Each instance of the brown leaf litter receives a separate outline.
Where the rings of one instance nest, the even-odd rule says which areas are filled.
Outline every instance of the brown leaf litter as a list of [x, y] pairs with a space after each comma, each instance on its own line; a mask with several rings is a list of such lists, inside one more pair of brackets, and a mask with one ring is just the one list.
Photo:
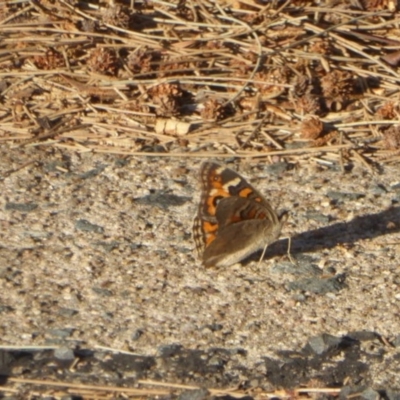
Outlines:
[[[178, 157], [283, 157], [292, 163], [311, 158], [326, 165], [335, 164], [340, 157], [342, 163], [358, 163], [361, 159], [370, 167], [377, 163], [395, 163], [399, 162], [398, 117], [398, 48], [400, 36], [396, 22], [399, 8], [396, 0], [345, 2], [340, 0], [321, 7], [314, 1], [271, 2], [243, 1], [227, 2], [155, 1], [115, 2], [84, 2], [60, 0], [55, 7], [52, 1], [34, 2], [23, 0], [17, 2], [5, 1], [0, 6], [0, 97], [0, 139], [11, 144], [36, 146], [43, 144], [79, 152], [104, 152], [137, 155], [166, 155]], [[172, 135], [160, 135], [155, 126], [160, 118], [177, 120], [192, 126], [183, 140]], [[329, 130], [318, 133], [318, 128], [311, 132], [307, 124], [317, 119]]]

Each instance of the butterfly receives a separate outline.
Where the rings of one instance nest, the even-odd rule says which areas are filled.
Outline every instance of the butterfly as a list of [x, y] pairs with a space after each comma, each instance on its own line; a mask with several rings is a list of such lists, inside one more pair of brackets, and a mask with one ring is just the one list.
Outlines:
[[202, 193], [197, 215], [194, 220], [193, 229], [193, 236], [199, 256], [206, 267], [226, 267], [239, 262], [278, 239], [283, 225], [287, 218], [287, 213], [278, 216], [267, 200], [244, 178], [234, 171], [213, 162], [206, 162], [201, 166], [200, 175]]

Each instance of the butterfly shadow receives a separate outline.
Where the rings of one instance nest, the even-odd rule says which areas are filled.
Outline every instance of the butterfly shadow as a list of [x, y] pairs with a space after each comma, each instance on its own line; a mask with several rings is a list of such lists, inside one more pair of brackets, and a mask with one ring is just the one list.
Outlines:
[[[352, 220], [348, 222], [340, 222], [324, 227], [297, 234], [291, 237], [290, 255], [294, 256], [299, 253], [310, 253], [319, 251], [322, 249], [330, 249], [338, 245], [351, 244], [364, 239], [371, 239], [389, 234], [400, 232], [400, 207], [396, 206], [375, 214], [368, 214], [356, 217]], [[287, 254], [288, 248], [288, 238], [283, 238], [268, 246], [264, 259], [268, 259], [277, 256], [281, 256]], [[253, 255], [250, 260], [255, 260], [257, 255]], [[258, 252], [258, 258], [261, 254]]]

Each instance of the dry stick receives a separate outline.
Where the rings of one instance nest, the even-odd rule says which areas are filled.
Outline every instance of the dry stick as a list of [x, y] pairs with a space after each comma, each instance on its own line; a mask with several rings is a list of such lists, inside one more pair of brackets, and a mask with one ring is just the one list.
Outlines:
[[[159, 36], [155, 36], [144, 34], [138, 32], [126, 30], [109, 24], [104, 24], [109, 28], [129, 35], [135, 38], [140, 38], [142, 42], [144, 42], [149, 45], [152, 45], [154, 48], [161, 49], [163, 48], [159, 42], [160, 38]], [[128, 42], [128, 39], [117, 36], [108, 35], [100, 34], [94, 34], [90, 32], [72, 31], [66, 31], [70, 34], [75, 34], [107, 38], [113, 39], [124, 43]], [[58, 0], [63, 4], [72, 11], [81, 16], [90, 20], [97, 22], [98, 18], [94, 17], [79, 10], [69, 4], [64, 0]], [[181, 39], [172, 37], [164, 38], [173, 41], [178, 41]], [[157, 41], [149, 40], [149, 38], [153, 38], [159, 40]]]
[[[234, 102], [241, 94], [246, 88], [250, 82], [251, 82], [260, 66], [262, 57], [262, 47], [260, 41], [256, 32], [252, 32], [252, 36], [253, 36], [257, 44], [258, 48], [257, 61], [255, 66], [248, 79], [243, 86], [231, 99], [224, 103], [224, 108], [229, 104]], [[232, 17], [228, 17], [221, 8], [219, 4], [215, 2], [215, 4], [220, 11], [224, 15], [223, 18], [240, 24], [247, 28], [247, 29], [251, 30], [251, 28], [244, 22]]]
[[348, 128], [356, 126], [376, 125], [396, 125], [400, 122], [399, 121], [385, 120], [373, 120], [369, 121], [361, 121], [346, 123], [340, 124], [336, 124], [335, 127], [340, 128]]
[[[199, 85], [207, 85], [220, 86], [226, 88], [236, 89], [242, 86], [230, 85], [224, 82], [241, 82], [246, 81], [245, 78], [238, 78], [236, 77], [228, 78], [224, 76], [215, 75], [211, 76], [192, 76], [186, 81], [184, 77], [176, 76], [168, 78], [157, 79], [157, 83], [169, 83], [176, 82], [178, 78], [183, 83]], [[24, 76], [28, 75], [25, 80], [38, 76], [47, 75], [61, 75], [64, 77], [72, 76], [78, 78], [87, 78], [87, 75], [84, 76], [68, 72], [61, 69], [45, 70], [41, 70], [21, 72], [13, 72], [11, 76]], [[157, 73], [157, 71], [134, 75], [132, 79], [126, 80], [110, 81], [108, 85], [98, 89], [103, 90], [107, 90], [108, 87], [120, 86], [124, 88], [128, 85], [137, 84], [145, 84], [154, 83], [156, 79], [137, 79], [137, 77]], [[293, 85], [257, 80], [252, 80], [256, 84], [269, 84], [285, 88], [289, 88]], [[10, 71], [5, 73], [0, 73], [0, 77], [10, 77]], [[210, 70], [208, 67], [200, 70], [206, 72]], [[216, 82], [216, 79], [224, 83], [220, 84]], [[181, 70], [183, 73], [189, 70]], [[55, 81], [53, 85], [58, 85]], [[81, 86], [86, 84], [79, 83]], [[5, 90], [9, 91], [10, 87]]]
[[343, 390], [340, 388], [302, 388], [300, 389], [295, 389], [294, 391], [297, 393], [339, 393]]
[[[287, 0], [284, 4], [273, 12], [271, 18], [272, 18], [280, 13], [286, 6], [292, 2], [292, 0]], [[265, 8], [267, 7], [266, 5]]]
[[202, 12], [203, 17], [205, 17], [205, 20], [217, 21], [219, 20], [215, 18], [213, 14], [209, 12], [209, 10], [205, 6], [201, 0], [199, 3], [198, 1], [198, 6], [199, 6]]
[[283, 52], [285, 53], [281, 53], [287, 56], [285, 57], [292, 56], [296, 56], [300, 58], [312, 60], [316, 60], [320, 61], [324, 56], [327, 60], [342, 63], [346, 63], [357, 62], [368, 65], [375, 65], [375, 60], [367, 60], [363, 58], [359, 58], [342, 56], [327, 54], [322, 55], [317, 53], [306, 53], [302, 50], [295, 49], [291, 49], [290, 53]]
[[[374, 172], [372, 168], [366, 161], [357, 151], [357, 149], [353, 148], [354, 149], [350, 149], [352, 155], [353, 153], [355, 157], [362, 165], [363, 165], [372, 173]], [[347, 139], [343, 134], [343, 130], [341, 133], [341, 139], [344, 139], [344, 142], [351, 143], [352, 143], [351, 140]], [[368, 125], [368, 122], [367, 123]]]
[[[375, 30], [379, 30], [390, 25], [395, 29], [397, 29], [398, 23], [399, 25], [400, 20], [399, 18], [396, 18], [376, 24], [372, 24], [359, 25], [357, 26], [357, 30], [365, 30], [370, 31]], [[392, 13], [384, 14], [384, 11], [382, 11], [382, 14], [376, 14], [383, 17], [385, 16], [392, 17], [393, 15]], [[350, 24], [353, 21], [349, 21]], [[332, 12], [332, 10], [329, 11]]]
[[361, 156], [357, 150], [353, 149], [351, 152], [360, 163], [366, 167], [371, 173], [373, 173], [375, 172], [371, 165]]
[[[168, 387], [176, 389], [194, 390], [199, 388], [198, 386], [181, 384], [168, 383], [151, 380], [138, 380], [138, 383], [142, 385], [159, 386]], [[234, 388], [228, 389], [211, 389], [213, 388], [208, 389], [210, 393], [214, 395], [219, 394], [228, 394], [232, 396], [243, 396], [247, 393], [242, 391], [237, 391], [237, 387], [235, 386]]]
[[[375, 15], [374, 12], [367, 11], [363, 11], [359, 9], [336, 8], [333, 10], [332, 8], [326, 7], [319, 7], [308, 6], [304, 7], [304, 13], [306, 14], [318, 12], [332, 14], [332, 10], [333, 11], [338, 14], [344, 16], [349, 17], [349, 14], [358, 14], [358, 15], [362, 14], [365, 16], [370, 17], [374, 15]], [[394, 14], [388, 11], [382, 10], [379, 15], [380, 16], [385, 16], [392, 17], [393, 15]], [[357, 29], [361, 29], [359, 25], [357, 25]], [[372, 24], [371, 24], [371, 26], [377, 26]], [[351, 22], [353, 21], [349, 21], [349, 23]]]
[[199, 128], [196, 132], [196, 133], [190, 135], [190, 138], [195, 138], [200, 137], [204, 135], [208, 135], [209, 133], [207, 130], [218, 128], [231, 121], [235, 121], [236, 119], [240, 119], [245, 118], [252, 115], [253, 114], [257, 113], [257, 111], [250, 111], [241, 115], [237, 115], [229, 118], [227, 118], [224, 120], [220, 121], [218, 125], [214, 124], [204, 124], [203, 127]]
[[[377, 77], [390, 81], [388, 82], [383, 82], [381, 85], [382, 88], [385, 88], [393, 90], [399, 91], [399, 88], [397, 83], [396, 85], [397, 80], [390, 76], [383, 74], [379, 72], [372, 71], [368, 71], [364, 70], [352, 65], [348, 66], [344, 65], [341, 68], [341, 69], [350, 71], [355, 72], [359, 75], [363, 77], [371, 77], [379, 78]], [[394, 82], [391, 86], [391, 81], [395, 81]]]
[[[342, 174], [346, 173], [345, 172], [344, 162], [343, 157], [343, 151], [341, 150], [339, 150], [339, 163]], [[341, 130], [340, 133], [339, 144], [343, 144], [343, 133]]]
[[54, 350], [60, 348], [60, 346], [56, 346], [44, 345], [43, 346], [39, 345], [26, 345], [28, 346], [20, 345], [0, 345], [0, 349], [5, 350], [18, 350], [22, 351], [41, 350]]
[[[292, 149], [264, 152], [253, 152], [250, 154], [245, 154], [235, 153], [235, 157], [240, 158], [257, 158], [268, 157], [274, 155], [285, 155], [307, 153], [313, 153], [333, 151], [346, 148], [351, 149], [357, 146], [353, 144], [345, 144], [341, 145], [320, 147], [311, 147], [300, 149]], [[95, 152], [102, 153], [119, 154], [141, 156], [139, 155], [152, 157], [156, 156], [165, 157], [172, 157], [209, 158], [210, 156], [210, 152], [200, 153], [179, 152], [173, 153], [151, 152], [122, 151], [113, 149], [103, 148], [99, 146], [91, 146], [90, 148]], [[213, 157], [229, 158], [233, 156], [231, 154], [219, 153], [213, 153]]]
[[193, 1], [190, 1], [189, 4], [189, 6], [192, 12], [194, 20], [194, 22], [196, 22], [200, 19], [199, 18], [196, 11], [196, 4], [193, 3]]
[[154, 117], [154, 113], [147, 113], [136, 111], [134, 111], [123, 109], [111, 107], [105, 105], [97, 104], [92, 104], [93, 108], [101, 110], [123, 114], [133, 115], [137, 116]]
[[154, 22], [159, 22], [164, 24], [168, 24], [181, 25], [186, 28], [188, 29], [191, 27], [197, 28], [200, 27], [208, 28], [229, 29], [233, 27], [230, 25], [206, 23], [203, 23], [187, 21], [178, 19], [177, 18], [176, 16], [172, 15], [164, 10], [155, 7], [155, 11], [157, 11], [166, 15], [171, 18], [171, 20], [167, 20], [159, 18], [154, 18]]
[[272, 144], [274, 144], [277, 149], [282, 150], [283, 150], [283, 146], [282, 146], [271, 136], [266, 132], [262, 130], [261, 133], [261, 135], [265, 136]]
[[179, 5], [175, 5], [175, 4], [164, 1], [158, 0], [152, 0], [152, 3], [159, 4], [172, 8], [176, 9], [178, 6]]
[[[25, 113], [28, 117], [34, 126], [35, 128], [35, 130], [39, 128], [40, 129], [41, 127], [38, 121], [30, 111], [26, 105], [27, 104], [23, 104], [22, 107]], [[44, 127], [47, 129], [50, 127], [48, 126]]]
[[13, 393], [18, 394], [22, 391], [21, 390], [16, 388], [6, 387], [2, 385], [1, 390], [0, 388], [0, 392], [9, 392]]
[[[380, 66], [386, 71], [390, 74], [394, 75], [395, 78], [400, 79], [400, 75], [390, 68], [380, 60], [371, 56], [363, 51], [359, 45], [349, 41], [334, 33], [330, 33], [330, 36], [335, 39], [345, 47], [349, 50], [353, 51], [357, 53], [374, 62]], [[326, 32], [326, 31], [309, 23], [305, 23], [305, 27], [314, 32], [322, 33]]]
[[[0, 142], [4, 142], [20, 140], [26, 140], [31, 138], [31, 135], [27, 133], [26, 134], [24, 129], [24, 133], [23, 133], [18, 136], [18, 135], [19, 134], [14, 132], [14, 136], [6, 137], [0, 137]], [[10, 129], [7, 129], [8, 132], [10, 132]], [[3, 130], [5, 130], [4, 128], [3, 126]]]
[[[318, 32], [311, 36], [292, 43], [279, 49], [274, 50], [263, 48], [267, 53], [267, 54], [272, 56], [301, 45], [309, 43], [313, 39], [320, 37], [336, 29], [341, 26], [348, 24], [354, 23], [365, 18], [365, 17], [378, 16], [385, 14], [382, 10], [381, 12], [369, 12], [362, 16], [354, 18], [349, 21], [343, 22], [329, 27]], [[286, 14], [285, 17], [290, 22], [292, 18]]]
[[1, 21], [0, 22], [0, 27], [8, 22], [13, 19], [16, 18], [22, 14], [27, 13], [33, 8], [32, 3], [31, 5], [31, 0], [26, 0], [27, 3], [29, 3], [26, 7], [20, 10], [13, 14]]
[[266, 132], [263, 130], [261, 130], [261, 134], [264, 136], [274, 144], [279, 150], [283, 150], [284, 149], [283, 146], [282, 146], [271, 136]]
[[[397, 82], [395, 78], [382, 73], [361, 69], [350, 63], [351, 62], [358, 62], [371, 65], [375, 65], [377, 63], [377, 59], [373, 58], [367, 59], [362, 58], [356, 59], [353, 57], [345, 57], [329, 55], [325, 55], [326, 58], [333, 61], [341, 61], [341, 69], [350, 71], [355, 72], [359, 75], [368, 77], [371, 76], [375, 77], [379, 77], [385, 80]], [[297, 50], [292, 50], [293, 54], [290, 56], [297, 55], [300, 59], [300, 57], [308, 59], [321, 59], [321, 55], [309, 54], [305, 54], [304, 52]], [[380, 86], [395, 90], [399, 90], [397, 85], [389, 86], [389, 82], [383, 82]], [[282, 54], [286, 54], [284, 51]], [[348, 63], [349, 65], [345, 64]]]
[[142, 354], [140, 354], [133, 352], [116, 348], [109, 347], [100, 345], [94, 345], [95, 350], [96, 349], [99, 349], [104, 351], [108, 351], [114, 353], [126, 354], [134, 356], [142, 357]]
[[[187, 385], [152, 381], [138, 380], [138, 383], [142, 385], [155, 386], [162, 386], [166, 388], [162, 390], [143, 388], [132, 388], [113, 386], [95, 385], [91, 385], [76, 383], [62, 382], [58, 382], [43, 380], [16, 378], [11, 377], [6, 380], [9, 382], [21, 384], [28, 384], [40, 386], [48, 386], [58, 388], [64, 388], [72, 391], [99, 392], [109, 392], [120, 393], [143, 396], [164, 396], [170, 394], [171, 390], [177, 389], [186, 390], [195, 390], [201, 388], [198, 386]], [[247, 393], [243, 391], [237, 391], [237, 387], [230, 389], [217, 389], [209, 388], [208, 390], [211, 395], [223, 395], [223, 394], [238, 398], [244, 397]], [[272, 396], [276, 397], [276, 392], [272, 392], [268, 393], [263, 393], [264, 396]], [[301, 389], [303, 392], [307, 389]]]
[[[114, 130], [125, 130], [128, 134], [143, 135], [136, 138], [148, 139], [149, 135], [152, 138], [156, 138], [163, 142], [174, 141], [177, 137], [159, 134], [155, 132], [143, 130], [136, 128], [114, 124], [95, 122], [90, 123], [86, 124], [94, 128], [98, 127], [99, 128], [103, 128], [107, 131]], [[88, 119], [86, 117], [86, 122]], [[108, 138], [111, 139], [113, 138]]]
[[241, 149], [247, 145], [260, 130], [261, 127], [268, 117], [268, 115], [264, 115], [264, 116], [258, 123], [254, 128], [243, 144], [238, 147]]
[[[30, 81], [34, 76], [31, 72], [30, 72], [28, 76], [24, 78], [19, 79], [15, 82], [11, 84], [3, 91], [2, 92], [2, 96], [6, 95], [8, 92], [22, 84], [22, 83]], [[4, 75], [6, 76], [10, 76], [10, 73], [8, 73]], [[15, 76], [14, 74], [11, 75]]]
[[23, 147], [29, 145], [33, 145], [37, 144], [40, 145], [41, 143], [36, 141], [41, 140], [48, 139], [53, 137], [56, 135], [60, 135], [67, 132], [73, 131], [79, 129], [86, 128], [92, 126], [89, 124], [84, 124], [76, 125], [62, 129], [58, 131], [57, 130], [60, 126], [70, 121], [75, 117], [71, 117], [68, 121], [63, 120], [56, 124], [56, 126], [52, 128], [49, 132], [27, 140], [25, 142], [15, 146], [13, 147]]
[[[44, 28], [36, 27], [34, 30], [35, 33], [39, 32], [48, 33], [66, 34], [71, 35], [85, 36], [103, 39], [107, 38], [108, 39], [113, 40], [124, 43], [129, 43], [128, 39], [123, 37], [105, 34], [104, 33], [100, 34], [92, 32], [84, 32], [76, 30], [76, 31], [60, 29], [52, 28]], [[0, 26], [0, 32], [9, 32], [13, 33], [15, 31], [14, 27], [7, 26], [5, 27]], [[31, 33], [32, 28], [24, 26], [18, 27], [18, 31], [22, 32]], [[18, 39], [22, 42], [24, 41], [33, 41], [32, 36], [27, 38], [22, 38]], [[50, 41], [49, 39], [40, 37], [43, 40], [49, 40], [50, 44], [54, 44], [54, 41]], [[161, 49], [161, 46], [155, 47]], [[175, 39], [174, 37], [170, 40]], [[157, 38], [160, 39], [160, 37]]]
[[22, 383], [43, 386], [61, 387], [66, 388], [78, 390], [81, 389], [86, 390], [114, 392], [131, 394], [146, 395], [167, 395], [170, 393], [165, 390], [143, 389], [124, 388], [113, 386], [109, 386], [77, 384], [65, 382], [58, 382], [42, 380], [29, 379], [19, 378], [15, 378], [11, 377], [6, 380], [9, 382]]
[[32, 5], [39, 15], [39, 18], [46, 18], [47, 16], [45, 12], [44, 14], [44, 10], [43, 8], [40, 4], [39, 1], [36, 5], [35, 2], [32, 2]]
[[[358, 32], [354, 32], [350, 30], [355, 28], [350, 26], [349, 25], [348, 30], [342, 28], [346, 28], [345, 26], [341, 28], [343, 29], [337, 29], [338, 32], [350, 36], [357, 38], [369, 40], [380, 43], [383, 43], [388, 45], [395, 46], [397, 49], [400, 44], [400, 41], [391, 39], [384, 38], [382, 37], [369, 34], [363, 34]], [[370, 45], [371, 48], [373, 48], [377, 50], [381, 49], [381, 47], [375, 46]]]
[[[113, 99], [119, 97], [119, 93], [118, 93], [114, 90], [117, 88], [104, 88], [94, 87], [69, 78], [63, 74], [61, 74], [61, 76], [64, 80], [70, 84], [76, 89], [85, 93], [96, 96], [109, 98]], [[122, 98], [125, 100], [123, 97]]]
[[[395, 156], [397, 157], [387, 159], [387, 162], [393, 163], [398, 162], [400, 161], [400, 156]], [[397, 154], [400, 154], [400, 151], [398, 151]]]

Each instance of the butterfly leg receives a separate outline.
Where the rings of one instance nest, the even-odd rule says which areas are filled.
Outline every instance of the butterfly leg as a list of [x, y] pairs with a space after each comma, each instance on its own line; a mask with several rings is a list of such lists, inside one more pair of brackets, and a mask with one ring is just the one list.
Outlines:
[[265, 255], [267, 247], [268, 247], [268, 242], [264, 247], [258, 263], [257, 266], [258, 269]]
[[287, 254], [290, 261], [293, 265], [297, 265], [297, 264], [293, 259], [291, 256], [290, 250], [291, 248], [291, 237], [289, 236], [282, 238], [288, 240], [288, 243]]

